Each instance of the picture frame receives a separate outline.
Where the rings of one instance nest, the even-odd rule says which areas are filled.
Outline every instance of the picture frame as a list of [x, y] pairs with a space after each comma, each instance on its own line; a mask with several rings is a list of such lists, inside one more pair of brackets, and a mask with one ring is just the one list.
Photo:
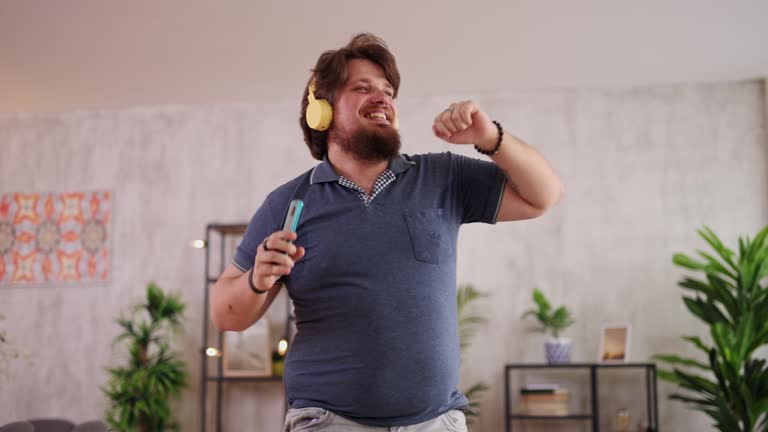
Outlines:
[[598, 356], [598, 361], [604, 363], [624, 363], [629, 361], [631, 326], [626, 323], [603, 325], [601, 333], [600, 346]]
[[262, 317], [254, 324], [242, 332], [235, 332], [227, 331], [222, 333], [222, 351], [223, 375], [234, 377], [264, 377], [272, 375], [272, 359], [270, 329], [270, 325], [268, 317]]

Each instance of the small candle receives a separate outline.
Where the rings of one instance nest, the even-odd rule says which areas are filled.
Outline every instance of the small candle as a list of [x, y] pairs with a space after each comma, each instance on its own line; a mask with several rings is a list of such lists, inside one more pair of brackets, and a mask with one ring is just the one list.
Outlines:
[[283, 374], [285, 362], [285, 356], [288, 347], [288, 343], [286, 339], [281, 339], [278, 344], [277, 351], [273, 351], [272, 356], [272, 364], [273, 376], [282, 376]]

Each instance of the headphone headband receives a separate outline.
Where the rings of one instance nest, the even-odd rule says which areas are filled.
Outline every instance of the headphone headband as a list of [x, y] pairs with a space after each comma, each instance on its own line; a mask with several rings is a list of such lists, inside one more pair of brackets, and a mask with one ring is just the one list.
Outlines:
[[308, 94], [307, 96], [309, 101], [315, 101], [316, 99], [314, 94], [315, 90], [315, 79], [314, 77], [310, 83], [309, 82], [308, 89]]

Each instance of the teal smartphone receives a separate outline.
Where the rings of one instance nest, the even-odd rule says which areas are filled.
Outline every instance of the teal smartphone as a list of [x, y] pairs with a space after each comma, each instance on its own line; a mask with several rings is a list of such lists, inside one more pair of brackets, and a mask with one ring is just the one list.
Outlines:
[[[283, 230], [287, 230], [292, 232], [296, 232], [298, 225], [299, 220], [304, 204], [302, 200], [292, 200], [289, 206], [285, 221], [284, 220]], [[285, 276], [282, 276], [277, 280], [282, 281], [285, 279]], [[287, 253], [283, 252], [282, 253], [287, 255]], [[290, 243], [294, 243], [291, 240]]]
[[304, 204], [302, 200], [293, 200], [290, 204], [286, 218], [284, 222], [283, 230], [287, 230], [292, 232], [296, 232], [298, 225], [299, 220]]

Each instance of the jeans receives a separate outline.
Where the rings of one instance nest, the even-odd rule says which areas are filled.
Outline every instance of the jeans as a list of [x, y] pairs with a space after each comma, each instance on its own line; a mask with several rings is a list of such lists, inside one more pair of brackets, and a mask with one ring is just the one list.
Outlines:
[[328, 410], [320, 408], [301, 408], [297, 409], [290, 409], [287, 413], [283, 432], [467, 432], [465, 413], [459, 410], [452, 410], [434, 419], [418, 424], [406, 426], [382, 427], [374, 427], [362, 425], [335, 414]]

